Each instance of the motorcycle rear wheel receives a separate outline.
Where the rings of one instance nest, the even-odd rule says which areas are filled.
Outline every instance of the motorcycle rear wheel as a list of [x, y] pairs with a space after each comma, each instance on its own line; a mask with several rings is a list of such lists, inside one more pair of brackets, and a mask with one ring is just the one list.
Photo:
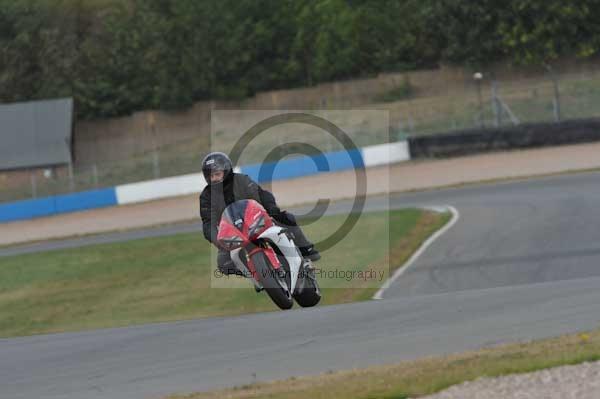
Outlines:
[[321, 293], [315, 276], [313, 272], [305, 268], [303, 273], [302, 280], [298, 282], [301, 286], [297, 287], [297, 291], [293, 296], [296, 302], [302, 307], [312, 307], [318, 304], [321, 298]]

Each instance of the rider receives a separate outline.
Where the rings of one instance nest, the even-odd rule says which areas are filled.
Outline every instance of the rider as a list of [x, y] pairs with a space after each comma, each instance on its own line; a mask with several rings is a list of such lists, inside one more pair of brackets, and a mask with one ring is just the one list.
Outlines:
[[263, 189], [247, 175], [233, 172], [231, 161], [227, 155], [221, 152], [212, 152], [205, 157], [202, 162], [202, 171], [207, 184], [200, 196], [200, 214], [203, 224], [203, 233], [205, 238], [218, 247], [217, 264], [220, 271], [224, 274], [237, 274], [238, 270], [231, 259], [229, 252], [219, 247], [217, 240], [217, 227], [222, 213], [226, 207], [237, 200], [250, 199], [258, 201], [275, 221], [284, 226], [292, 233], [295, 243], [299, 248], [302, 256], [313, 261], [319, 260], [321, 256], [312, 243], [307, 239], [298, 225], [293, 214], [279, 209], [272, 193]]

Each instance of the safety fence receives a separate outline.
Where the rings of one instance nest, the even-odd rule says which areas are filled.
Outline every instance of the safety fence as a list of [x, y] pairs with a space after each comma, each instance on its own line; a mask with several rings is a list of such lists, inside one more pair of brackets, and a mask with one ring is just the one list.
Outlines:
[[[203, 174], [196, 173], [121, 185], [103, 189], [83, 191], [77, 193], [51, 196], [35, 199], [18, 201], [0, 204], [0, 222], [7, 222], [118, 205], [122, 205], [164, 198], [200, 193], [206, 185]], [[312, 156], [301, 156], [272, 163], [243, 165], [235, 170], [246, 174], [260, 183], [277, 180], [291, 179], [314, 174], [352, 169], [356, 167], [369, 167], [406, 161], [410, 159], [407, 141], [365, 147], [357, 150], [328, 152]]]

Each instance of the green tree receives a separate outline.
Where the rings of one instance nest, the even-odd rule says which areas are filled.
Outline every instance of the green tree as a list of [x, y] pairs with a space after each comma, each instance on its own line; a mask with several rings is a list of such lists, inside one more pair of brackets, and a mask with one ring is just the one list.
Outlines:
[[493, 0], [482, 0], [475, 2], [467, 0], [428, 0], [429, 8], [426, 22], [431, 30], [438, 30], [437, 34], [430, 34], [431, 41], [436, 41], [439, 48], [439, 60], [463, 65], [478, 66], [489, 64], [504, 58], [508, 55], [503, 47], [502, 36], [498, 28], [500, 24], [506, 17], [507, 11], [504, 6], [514, 0], [499, 3]]
[[44, 30], [45, 15], [37, 7], [35, 2], [26, 0], [1, 0], [0, 5], [0, 96], [3, 101], [24, 101], [38, 98], [38, 94], [43, 78], [44, 61], [41, 57], [43, 42], [42, 34]]
[[508, 4], [508, 11], [498, 26], [498, 30], [505, 48], [505, 53], [510, 54], [515, 63], [524, 64], [541, 64], [550, 62], [561, 56], [570, 55], [586, 57], [597, 53], [600, 47], [600, 26], [597, 21], [600, 16], [600, 0], [513, 0]]
[[395, 0], [383, 0], [375, 2], [368, 0], [351, 0], [351, 6], [356, 9], [356, 17], [354, 35], [359, 47], [359, 57], [361, 69], [364, 73], [397, 70], [404, 70], [437, 65], [439, 51], [429, 36], [426, 20], [428, 13], [427, 3], [420, 0], [408, 0], [400, 2]]
[[125, 115], [143, 109], [178, 109], [188, 107], [196, 101], [209, 98], [243, 99], [259, 91], [310, 85], [325, 81], [372, 75], [382, 72], [432, 67], [444, 62], [480, 67], [502, 60], [523, 64], [547, 64], [562, 56], [592, 57], [600, 48], [600, 0], [508, 0], [504, 2], [459, 0], [251, 0], [0, 0], [0, 101], [9, 102], [64, 96], [75, 97], [78, 118], [93, 118]]

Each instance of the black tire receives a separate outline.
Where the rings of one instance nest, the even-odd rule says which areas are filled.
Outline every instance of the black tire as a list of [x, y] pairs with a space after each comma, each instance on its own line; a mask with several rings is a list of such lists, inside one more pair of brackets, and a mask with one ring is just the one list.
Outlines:
[[[265, 290], [274, 303], [282, 310], [286, 310], [292, 308], [293, 304], [293, 299], [286, 283], [285, 275], [280, 277], [271, 265], [268, 259], [262, 251], [259, 251], [252, 255], [251, 259], [258, 275], [258, 277]], [[283, 269], [279, 269], [284, 273]]]
[[298, 283], [302, 285], [296, 288], [296, 294], [294, 294], [294, 298], [299, 305], [303, 307], [311, 307], [317, 305], [321, 299], [321, 295], [317, 280], [313, 273], [304, 273], [304, 275]]

